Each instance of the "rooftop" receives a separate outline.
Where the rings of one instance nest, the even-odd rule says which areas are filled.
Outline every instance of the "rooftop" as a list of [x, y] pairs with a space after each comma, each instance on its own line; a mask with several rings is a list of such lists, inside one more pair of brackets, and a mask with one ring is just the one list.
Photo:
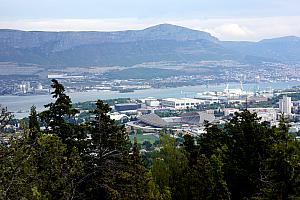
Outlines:
[[153, 113], [145, 115], [142, 115], [139, 117], [138, 118], [141, 122], [152, 126], [162, 128], [162, 127], [166, 127], [168, 124], [168, 123], [157, 115]]

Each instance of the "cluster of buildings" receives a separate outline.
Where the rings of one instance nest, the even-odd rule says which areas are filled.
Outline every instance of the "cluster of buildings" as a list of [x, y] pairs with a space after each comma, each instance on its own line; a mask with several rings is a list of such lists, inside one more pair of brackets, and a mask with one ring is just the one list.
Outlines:
[[[300, 81], [300, 71], [299, 64], [265, 63], [256, 66], [240, 63], [233, 61], [225, 60], [227, 61], [206, 61], [194, 63], [153, 63], [145, 63], [131, 67], [137, 68], [141, 67], [148, 68], [167, 69], [183, 70], [187, 73], [180, 74], [175, 76], [170, 75], [166, 77], [149, 76], [149, 78], [137, 77], [132, 78], [122, 77], [116, 78], [108, 72], [117, 71], [122, 75], [122, 70], [128, 69], [128, 67], [81, 67], [53, 68], [49, 69], [39, 66], [25, 67], [13, 66], [8, 63], [4, 64], [5, 70], [0, 71], [0, 76], [3, 75], [3, 80], [0, 80], [0, 95], [39, 94], [40, 91], [32, 90], [21, 82], [30, 82], [31, 85], [35, 82], [41, 82], [45, 87], [49, 86], [49, 80], [53, 79], [59, 79], [66, 87], [66, 91], [70, 92], [81, 91], [101, 91], [105, 90], [114, 91], [119, 91], [122, 93], [152, 88], [165, 88], [186, 86], [205, 85], [232, 82], [237, 82], [241, 80], [248, 82], [246, 83]], [[246, 95], [244, 90], [227, 88], [227, 93], [234, 95], [238, 93]], [[206, 73], [203, 73], [203, 69], [208, 70]]]
[[0, 90], [0, 95], [8, 94], [17, 95], [33, 95], [46, 94], [50, 94], [50, 90], [49, 86], [48, 88], [43, 87], [42, 83], [38, 82], [22, 81], [19, 82], [11, 84], [13, 85], [8, 89], [2, 88]]
[[[170, 128], [178, 132], [193, 134], [200, 134], [204, 132], [204, 127], [206, 122], [221, 124], [227, 121], [237, 112], [241, 112], [246, 109], [253, 113], [256, 113], [260, 120], [272, 126], [276, 126], [279, 124], [279, 120], [282, 114], [287, 117], [295, 121], [295, 119], [300, 119], [299, 114], [295, 113], [296, 109], [300, 110], [300, 102], [292, 102], [291, 97], [283, 96], [276, 104], [269, 107], [247, 107], [248, 101], [263, 102], [271, 98], [274, 94], [270, 91], [265, 91], [260, 93], [256, 93], [244, 91], [241, 83], [241, 88], [237, 89], [229, 89], [227, 85], [226, 89], [222, 92], [208, 92], [199, 94], [194, 98], [167, 98], [159, 99], [151, 97], [139, 100], [139, 103], [116, 104], [113, 108], [115, 112], [110, 116], [116, 120], [121, 119], [123, 123], [125, 122], [128, 129], [141, 129], [145, 132], [157, 132], [165, 128]], [[292, 125], [291, 131], [296, 131], [297, 133], [300, 129], [300, 123], [294, 122]]]
[[[233, 117], [237, 112], [241, 112], [245, 109], [257, 114], [261, 121], [271, 126], [278, 126], [281, 115], [290, 118], [292, 122], [290, 132], [300, 132], [300, 101], [292, 101], [292, 98], [285, 95], [282, 96], [272, 104], [267, 106], [260, 106], [265, 102], [272, 102], [273, 91], [249, 92], [244, 90], [241, 83], [240, 88], [232, 89], [227, 86], [222, 92], [209, 92], [199, 93], [193, 98], [158, 98], [150, 97], [142, 99], [131, 100], [127, 103], [117, 103], [111, 106], [112, 110], [110, 117], [119, 123], [125, 124], [129, 132], [133, 130], [141, 130], [145, 133], [156, 134], [161, 130], [165, 128], [174, 130], [177, 133], [198, 135], [205, 132], [205, 126], [206, 122], [221, 124], [225, 123]], [[33, 87], [27, 83], [22, 83], [19, 89], [28, 90]], [[43, 90], [42, 86], [38, 84], [34, 88], [38, 90]], [[250, 102], [256, 102], [255, 106], [250, 107]], [[89, 113], [89, 111], [81, 109], [82, 113]]]

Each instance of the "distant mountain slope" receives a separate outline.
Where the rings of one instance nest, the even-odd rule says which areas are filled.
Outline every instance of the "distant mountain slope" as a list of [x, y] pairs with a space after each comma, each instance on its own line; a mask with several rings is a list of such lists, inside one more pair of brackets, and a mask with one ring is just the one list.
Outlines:
[[275, 61], [288, 62], [300, 62], [300, 38], [298, 37], [292, 36], [288, 36], [286, 37], [277, 38], [271, 39], [267, 39], [257, 42], [222, 42], [223, 47], [224, 47], [231, 50], [237, 51], [242, 54], [245, 55], [249, 55], [267, 58], [269, 58]]
[[242, 62], [278, 61], [289, 62], [300, 61], [300, 40], [296, 37], [291, 37], [268, 40], [264, 40], [256, 43], [252, 42], [222, 42], [208, 33], [168, 24], [163, 24], [135, 31], [101, 32], [92, 31], [84, 32], [53, 32], [31, 31], [21, 31], [4, 29], [0, 30], [0, 62], [10, 62], [39, 64], [45, 66], [111, 66], [115, 65], [128, 66], [146, 62], [168, 61], [189, 62], [205, 60], [236, 60]]
[[91, 45], [83, 45], [62, 51], [48, 52], [40, 48], [13, 49], [10, 51], [3, 51], [0, 55], [0, 61], [13, 61], [21, 63], [32, 63], [44, 65], [69, 66], [111, 66], [115, 65], [124, 66], [129, 66], [146, 62], [172, 61], [185, 62], [189, 62], [203, 60], [218, 60], [231, 59], [235, 56], [229, 51], [217, 44], [205, 40], [185, 41], [159, 40], [146, 41], [133, 42], [111, 43], [106, 43]]
[[31, 31], [23, 31], [4, 29], [0, 30], [0, 44], [2, 48], [41, 48], [55, 52], [65, 50], [83, 45], [94, 45], [113, 42], [113, 43], [134, 42], [154, 40], [173, 40], [178, 41], [201, 40], [203, 39], [215, 42], [219, 40], [218, 39], [205, 32], [193, 30], [178, 26], [167, 24], [163, 24], [151, 27], [142, 30], [132, 31], [100, 32], [93, 31], [65, 32], [53, 32]]

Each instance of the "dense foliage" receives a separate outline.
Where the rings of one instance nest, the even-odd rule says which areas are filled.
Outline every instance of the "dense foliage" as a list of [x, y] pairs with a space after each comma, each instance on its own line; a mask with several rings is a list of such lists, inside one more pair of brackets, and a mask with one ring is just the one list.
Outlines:
[[93, 120], [80, 124], [74, 122], [77, 111], [72, 106], [70, 98], [64, 93], [64, 87], [57, 81], [53, 80], [53, 97], [55, 101], [47, 105], [44, 112], [38, 114], [33, 106], [31, 110], [28, 126], [24, 126], [24, 132], [16, 137], [12, 137], [9, 144], [0, 144], [0, 199], [139, 199], [157, 199], [161, 200], [170, 199], [186, 200], [193, 199], [276, 199], [300, 199], [300, 143], [288, 133], [289, 125], [283, 117], [278, 127], [269, 127], [265, 124], [260, 122], [258, 117], [246, 110], [242, 113], [238, 113], [222, 127], [212, 124], [206, 124], [206, 133], [196, 138], [186, 134], [183, 140], [175, 135], [172, 130], [161, 130], [160, 140], [155, 149], [145, 154], [141, 155], [136, 137], [132, 145], [124, 126], [118, 125], [109, 117], [110, 107], [101, 100], [97, 101], [95, 109], [91, 113]]

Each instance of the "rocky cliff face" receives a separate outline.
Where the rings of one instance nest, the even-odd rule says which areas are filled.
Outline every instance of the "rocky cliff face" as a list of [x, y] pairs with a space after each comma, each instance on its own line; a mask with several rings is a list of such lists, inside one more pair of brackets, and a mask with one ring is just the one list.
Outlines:
[[117, 43], [159, 40], [173, 40], [177, 41], [198, 40], [202, 39], [217, 42], [218, 40], [207, 33], [169, 24], [162, 24], [142, 30], [134, 31], [103, 32], [84, 31], [78, 32], [51, 32], [31, 31], [5, 30], [0, 30], [0, 40], [1, 48], [42, 48], [51, 49], [53, 52], [66, 50], [75, 47], [83, 45], [95, 45], [105, 43]]

